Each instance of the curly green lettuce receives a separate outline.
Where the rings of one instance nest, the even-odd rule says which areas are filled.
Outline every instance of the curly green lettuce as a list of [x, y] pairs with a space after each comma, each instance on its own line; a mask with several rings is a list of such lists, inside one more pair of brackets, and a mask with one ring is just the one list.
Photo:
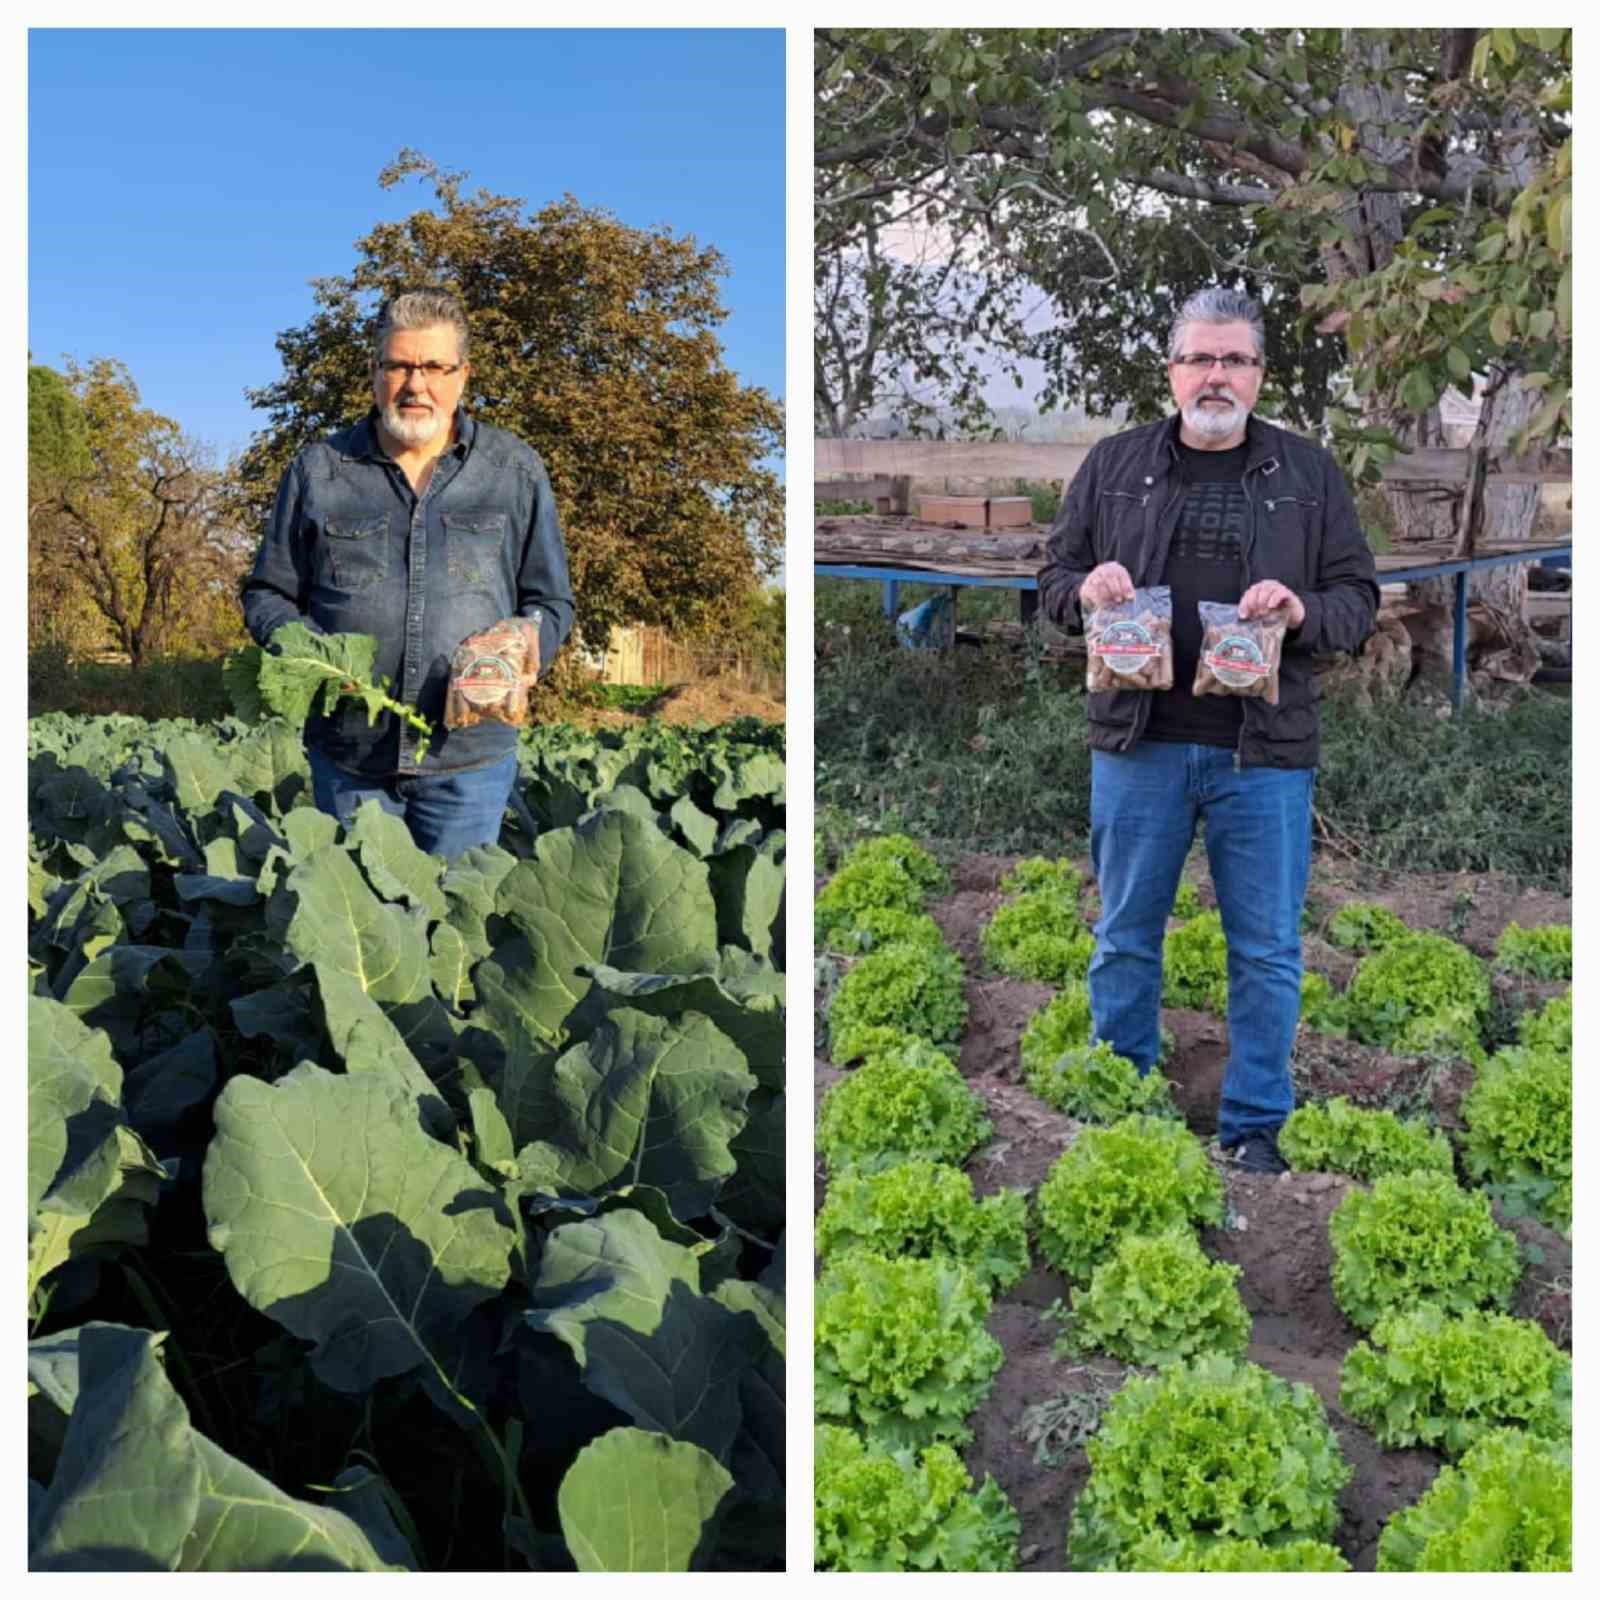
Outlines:
[[1543, 981], [1572, 979], [1572, 930], [1570, 925], [1551, 924], [1525, 929], [1512, 921], [1502, 932], [1495, 951], [1495, 963], [1498, 967], [1521, 976]]
[[1365, 952], [1382, 948], [1413, 931], [1396, 914], [1375, 902], [1351, 900], [1340, 907], [1329, 921], [1326, 933], [1329, 942], [1338, 948]]
[[862, 955], [897, 944], [908, 944], [927, 949], [945, 949], [945, 941], [937, 923], [926, 912], [914, 912], [891, 906], [870, 906], [858, 911], [851, 922], [834, 924], [826, 938], [826, 948], [847, 955]]
[[1460, 1106], [1464, 1124], [1463, 1161], [1471, 1177], [1499, 1188], [1517, 1190], [1544, 1221], [1565, 1233], [1571, 1231], [1573, 1162], [1572, 1125], [1573, 1082], [1571, 1057], [1547, 1048], [1510, 1047], [1489, 1058]]
[[1573, 1471], [1570, 1445], [1514, 1429], [1499, 1429], [1484, 1434], [1454, 1465], [1446, 1465], [1415, 1504], [1395, 1513], [1383, 1528], [1378, 1545], [1378, 1572], [1563, 1572], [1572, 1570]]
[[1329, 980], [1322, 974], [1309, 970], [1302, 973], [1299, 1023], [1306, 1028], [1341, 1037], [1348, 1036], [1347, 1007], [1343, 996], [1334, 990]]
[[1064, 1051], [1090, 1042], [1093, 1024], [1087, 985], [1080, 981], [1068, 981], [1047, 1004], [1033, 1013], [1025, 1027], [1020, 1042], [1020, 1054], [1024, 1073], [1049, 1065]]
[[857, 1030], [877, 1026], [891, 1027], [938, 1045], [958, 1045], [969, 1009], [964, 995], [964, 972], [958, 956], [948, 948], [895, 944], [863, 956], [839, 982], [827, 1014], [831, 1050], [838, 1061], [858, 1053], [852, 1042]]
[[1008, 895], [1036, 892], [1056, 894], [1075, 903], [1081, 891], [1083, 881], [1082, 872], [1068, 859], [1051, 860], [1043, 857], [1030, 857], [1019, 861], [1000, 883], [1001, 891]]
[[816, 1252], [824, 1261], [851, 1249], [868, 1249], [885, 1256], [950, 1257], [970, 1266], [993, 1293], [1009, 1288], [1023, 1276], [1029, 1265], [1026, 1195], [1021, 1191], [1007, 1191], [979, 1200], [974, 1197], [971, 1178], [953, 1166], [918, 1158], [872, 1173], [848, 1169], [830, 1185], [827, 1199], [816, 1221]]
[[1004, 1357], [1000, 1345], [983, 1327], [992, 1303], [976, 1273], [950, 1259], [887, 1258], [869, 1251], [850, 1251], [827, 1264], [818, 1283], [815, 1301], [815, 1406], [817, 1417], [861, 1428], [889, 1449], [920, 1448], [935, 1442], [965, 1443], [973, 1436], [966, 1419], [985, 1399]]
[[1039, 1244], [1046, 1257], [1071, 1280], [1085, 1281], [1127, 1233], [1158, 1234], [1170, 1227], [1222, 1222], [1224, 1187], [1198, 1139], [1178, 1121], [1135, 1114], [1107, 1128], [1087, 1128], [1053, 1167], [1038, 1192]]
[[980, 939], [983, 953], [994, 969], [1006, 975], [1054, 984], [1085, 977], [1094, 951], [1094, 935], [1085, 925], [1074, 898], [1050, 889], [1029, 892], [1000, 907], [985, 927]]
[[1334, 1253], [1332, 1283], [1335, 1299], [1350, 1321], [1362, 1329], [1371, 1328], [1386, 1311], [1429, 1300], [1445, 1311], [1462, 1312], [1481, 1307], [1508, 1305], [1522, 1270], [1515, 1236], [1496, 1224], [1486, 1195], [1461, 1189], [1449, 1174], [1414, 1171], [1377, 1178], [1370, 1191], [1356, 1189], [1347, 1194], [1330, 1218], [1329, 1231]]
[[1391, 941], [1362, 959], [1345, 994], [1351, 1036], [1364, 1043], [1381, 1046], [1397, 1053], [1464, 1055], [1475, 1061], [1482, 1059], [1481, 1034], [1490, 1009], [1490, 988], [1486, 968], [1468, 949], [1439, 934], [1413, 931]]
[[1214, 1354], [1175, 1364], [1152, 1378], [1131, 1378], [1115, 1396], [1096, 1435], [1086, 1445], [1092, 1472], [1072, 1511], [1067, 1557], [1071, 1570], [1138, 1570], [1132, 1554], [1145, 1538], [1208, 1541], [1252, 1538], [1273, 1547], [1304, 1539], [1326, 1541], [1339, 1521], [1339, 1495], [1351, 1476], [1321, 1402], [1307, 1384], [1290, 1384], [1252, 1363]]
[[1017, 1570], [1020, 1520], [1003, 1491], [990, 1475], [974, 1493], [972, 1478], [951, 1446], [935, 1443], [918, 1452], [886, 1450], [868, 1443], [847, 1428], [824, 1423], [815, 1429], [815, 1568], [819, 1571], [865, 1572], [901, 1571], [1004, 1572]]
[[1027, 1069], [1025, 1075], [1028, 1088], [1048, 1105], [1080, 1121], [1105, 1125], [1134, 1113], [1176, 1117], [1179, 1113], [1172, 1098], [1170, 1082], [1157, 1069], [1141, 1076], [1132, 1062], [1116, 1053], [1107, 1042], [1069, 1046], [1048, 1064]]
[[1279, 1151], [1295, 1170], [1344, 1173], [1366, 1183], [1389, 1174], [1423, 1170], [1453, 1173], [1454, 1158], [1449, 1142], [1441, 1131], [1427, 1128], [1420, 1120], [1401, 1120], [1391, 1111], [1360, 1108], [1342, 1096], [1300, 1107], [1289, 1116], [1278, 1134]]
[[1538, 1011], [1525, 1013], [1518, 1019], [1518, 1036], [1521, 1043], [1531, 1049], [1545, 1048], [1570, 1057], [1572, 1052], [1572, 997], [1570, 989], [1566, 994], [1554, 998]]
[[1422, 1444], [1456, 1457], [1492, 1429], [1514, 1425], [1551, 1438], [1571, 1437], [1571, 1357], [1555, 1346], [1537, 1323], [1498, 1313], [1468, 1311], [1451, 1316], [1432, 1303], [1407, 1309], [1391, 1311], [1378, 1320], [1368, 1339], [1352, 1347], [1341, 1369], [1340, 1406], [1370, 1430], [1385, 1449]]
[[1203, 1540], [1191, 1537], [1179, 1539], [1148, 1534], [1126, 1553], [1121, 1570], [1136, 1572], [1350, 1572], [1350, 1564], [1335, 1546], [1320, 1540], [1299, 1539], [1278, 1545], [1267, 1545], [1258, 1538]]
[[1219, 911], [1203, 911], [1165, 936], [1163, 948], [1163, 1005], [1204, 1010], [1225, 1016], [1228, 999], [1227, 946]]

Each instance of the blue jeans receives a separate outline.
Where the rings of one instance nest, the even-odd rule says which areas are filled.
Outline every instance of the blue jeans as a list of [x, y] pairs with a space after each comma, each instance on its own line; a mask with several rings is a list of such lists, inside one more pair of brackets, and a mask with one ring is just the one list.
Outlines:
[[471, 847], [497, 843], [510, 792], [518, 770], [515, 750], [498, 762], [470, 770], [385, 779], [364, 777], [346, 772], [314, 751], [308, 751], [313, 780], [313, 792], [316, 806], [348, 826], [361, 803], [375, 798], [386, 812], [402, 817], [419, 849], [450, 860]]
[[1299, 925], [1309, 875], [1314, 769], [1235, 768], [1232, 749], [1142, 740], [1126, 755], [1092, 752], [1091, 851], [1103, 906], [1088, 978], [1095, 1034], [1146, 1073], [1158, 1060], [1163, 937], [1187, 852], [1200, 821], [1227, 943], [1229, 1052], [1218, 1116], [1219, 1142], [1234, 1145], [1254, 1130], [1276, 1131], [1294, 1107], [1289, 1061], [1298, 1021], [1302, 964]]

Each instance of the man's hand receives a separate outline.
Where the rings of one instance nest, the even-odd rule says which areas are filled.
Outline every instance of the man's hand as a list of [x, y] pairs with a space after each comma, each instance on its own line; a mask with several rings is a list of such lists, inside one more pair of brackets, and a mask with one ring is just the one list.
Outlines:
[[1301, 600], [1283, 584], [1274, 580], [1263, 580], [1251, 586], [1240, 599], [1238, 609], [1241, 620], [1247, 620], [1283, 606], [1288, 608], [1290, 628], [1298, 628], [1305, 620], [1305, 608]]
[[1131, 600], [1134, 595], [1134, 585], [1127, 569], [1115, 561], [1103, 563], [1091, 570], [1080, 586], [1079, 595], [1080, 608], [1094, 610], [1111, 603]]

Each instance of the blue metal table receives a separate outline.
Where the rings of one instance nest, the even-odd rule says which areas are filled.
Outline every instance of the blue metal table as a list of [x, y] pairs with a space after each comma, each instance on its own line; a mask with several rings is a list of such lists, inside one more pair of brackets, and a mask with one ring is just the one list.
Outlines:
[[[1466, 630], [1468, 575], [1471, 571], [1518, 564], [1535, 564], [1550, 568], [1571, 567], [1572, 546], [1571, 542], [1535, 546], [1527, 552], [1496, 551], [1490, 554], [1453, 559], [1445, 558], [1417, 566], [1378, 571], [1379, 583], [1411, 582], [1454, 576], [1452, 702], [1458, 709], [1463, 701], [1466, 676]], [[977, 576], [934, 570], [874, 565], [817, 563], [815, 575], [878, 582], [883, 586], [884, 615], [892, 621], [898, 613], [900, 583], [916, 583], [952, 589], [952, 610], [956, 591], [961, 587], [1002, 588], [1020, 591], [1022, 621], [1030, 621], [1037, 611], [1038, 584], [1036, 575]]]

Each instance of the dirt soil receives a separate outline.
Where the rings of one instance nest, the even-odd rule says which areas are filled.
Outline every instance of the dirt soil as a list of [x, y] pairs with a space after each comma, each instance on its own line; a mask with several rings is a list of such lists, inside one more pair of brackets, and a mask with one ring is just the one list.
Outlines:
[[715, 678], [671, 687], [656, 700], [638, 711], [609, 708], [578, 711], [567, 719], [588, 727], [627, 727], [652, 718], [676, 725], [721, 723], [749, 716], [780, 724], [786, 720], [785, 702], [770, 696], [754, 693], [736, 684]]
[[[1374, 1571], [1378, 1536], [1388, 1516], [1419, 1498], [1444, 1460], [1426, 1449], [1385, 1450], [1338, 1405], [1340, 1365], [1360, 1336], [1333, 1300], [1328, 1219], [1353, 1182], [1332, 1174], [1249, 1175], [1236, 1170], [1214, 1143], [1210, 1150], [1228, 1190], [1228, 1222], [1201, 1234], [1207, 1252], [1241, 1267], [1239, 1290], [1254, 1322], [1247, 1358], [1319, 1394], [1353, 1473], [1334, 1540], [1356, 1571]], [[1035, 1254], [1035, 1269], [995, 1304], [988, 1325], [1006, 1356], [989, 1396], [970, 1420], [976, 1436], [962, 1455], [976, 1482], [992, 1474], [1021, 1517], [1023, 1570], [1066, 1571], [1065, 1539], [1073, 1503], [1088, 1477], [1083, 1441], [1100, 1406], [1132, 1369], [1108, 1358], [1077, 1360], [1054, 1353], [1058, 1328], [1042, 1314], [1068, 1292], [1066, 1283]], [[968, 970], [969, 1019], [959, 1069], [985, 1099], [995, 1133], [966, 1165], [977, 1193], [1037, 1187], [1081, 1126], [1046, 1106], [1022, 1086], [1018, 1047], [1025, 1022], [1052, 996], [1050, 986], [994, 977], [985, 971], [978, 939], [1002, 899], [998, 885], [1016, 859], [975, 855], [954, 866], [951, 894], [929, 909]], [[1414, 926], [1445, 932], [1487, 957], [1506, 923], [1571, 922], [1571, 901], [1490, 877], [1463, 875], [1374, 876], [1318, 861], [1308, 904], [1317, 928], [1348, 898], [1376, 900]], [[1448, 1129], [1459, 1128], [1459, 1104], [1472, 1079], [1471, 1066], [1402, 1060], [1362, 1045], [1302, 1030], [1292, 1063], [1298, 1103], [1343, 1093], [1362, 1104], [1430, 1114]], [[1162, 1022], [1177, 1038], [1167, 1069], [1187, 1123], [1201, 1136], [1212, 1137], [1228, 1042], [1226, 1022], [1204, 1013], [1166, 1009]], [[1571, 1247], [1562, 1237], [1527, 1219], [1501, 1219], [1522, 1239], [1529, 1261], [1512, 1311], [1538, 1319], [1556, 1342], [1571, 1348]], [[1355, 961], [1307, 929], [1306, 963], [1343, 986]], [[1497, 994], [1513, 1010], [1562, 991], [1566, 985], [1498, 985]], [[816, 1063], [817, 1101], [844, 1073], [820, 1057]], [[1188, 866], [1205, 905], [1215, 903], [1201, 856]], [[825, 1173], [818, 1165], [816, 1199], [825, 1197]]]

